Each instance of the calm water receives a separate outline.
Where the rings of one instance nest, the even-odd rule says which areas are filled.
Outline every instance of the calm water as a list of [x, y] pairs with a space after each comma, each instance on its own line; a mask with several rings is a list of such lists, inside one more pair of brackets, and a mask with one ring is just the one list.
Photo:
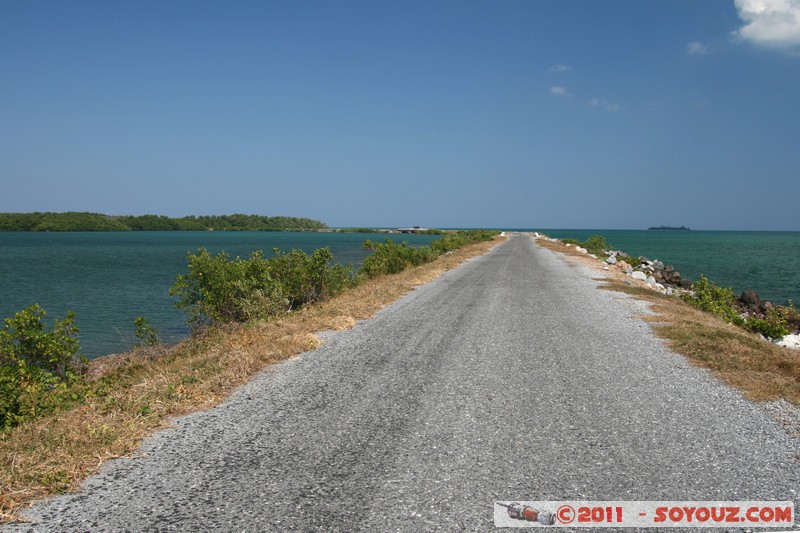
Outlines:
[[685, 277], [696, 281], [702, 273], [719, 285], [733, 288], [736, 295], [747, 289], [755, 290], [762, 298], [777, 304], [785, 304], [790, 300], [800, 305], [800, 232], [666, 231], [594, 230], [551, 230], [541, 230], [554, 237], [584, 240], [590, 235], [601, 234], [613, 249], [620, 249], [632, 256], [645, 256], [652, 260], [658, 259], [673, 266]]
[[[328, 245], [339, 263], [358, 264], [368, 254], [360, 247], [365, 239], [379, 240], [381, 236], [364, 234], [310, 233], [220, 232], [54, 233], [0, 233], [0, 319], [34, 303], [40, 304], [48, 313], [48, 325], [54, 318], [63, 318], [68, 309], [76, 312], [83, 352], [90, 357], [126, 350], [135, 342], [133, 320], [139, 315], [147, 317], [165, 342], [175, 342], [186, 336], [185, 315], [174, 308], [168, 292], [177, 275], [186, 271], [186, 253], [204, 247], [214, 253], [224, 249], [232, 256], [245, 257], [255, 250], [263, 250], [268, 257], [274, 247], [286, 251], [296, 247], [309, 252]], [[634, 256], [644, 255], [674, 265], [686, 278], [697, 279], [702, 272], [720, 285], [732, 287], [738, 293], [746, 289], [755, 289], [762, 297], [777, 303], [800, 302], [800, 232], [746, 232], [587, 230], [537, 229], [553, 236], [583, 240], [593, 234], [603, 234], [611, 246]], [[415, 245], [427, 244], [437, 236], [393, 235], [394, 240], [406, 240]]]
[[[80, 343], [83, 353], [90, 357], [127, 350], [135, 341], [133, 319], [144, 315], [159, 332], [163, 341], [176, 342], [188, 334], [184, 313], [176, 309], [168, 293], [178, 274], [187, 272], [186, 253], [204, 247], [214, 254], [223, 249], [232, 256], [247, 257], [253, 250], [262, 250], [269, 257], [275, 247], [287, 252], [295, 247], [309, 252], [328, 245], [339, 264], [359, 264], [368, 252], [362, 249], [364, 239], [383, 240], [384, 236], [345, 233], [198, 232], [34, 233], [0, 232], [0, 318], [5, 318], [36, 302], [48, 312], [47, 323], [63, 318], [68, 310], [75, 311], [77, 324], [81, 331]], [[426, 244], [438, 237], [427, 235], [391, 235], [393, 239], [416, 245]]]

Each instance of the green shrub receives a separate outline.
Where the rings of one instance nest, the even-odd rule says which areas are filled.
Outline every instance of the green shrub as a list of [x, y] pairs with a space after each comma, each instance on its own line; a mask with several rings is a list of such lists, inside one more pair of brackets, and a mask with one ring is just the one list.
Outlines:
[[3, 361], [18, 360], [51, 373], [60, 378], [66, 378], [70, 372], [76, 372], [80, 366], [80, 361], [77, 357], [79, 346], [77, 338], [79, 330], [74, 323], [74, 312], [68, 312], [64, 320], [56, 320], [53, 328], [48, 332], [43, 321], [47, 314], [39, 305], [34, 304], [26, 309], [16, 313], [14, 317], [5, 319], [4, 328], [0, 335], [0, 355]]
[[489, 230], [461, 230], [455, 233], [448, 234], [441, 238], [434, 241], [428, 246], [412, 247], [405, 242], [399, 244], [387, 238], [383, 243], [378, 243], [368, 240], [363, 243], [364, 248], [372, 250], [372, 254], [363, 261], [360, 273], [370, 278], [382, 275], [398, 273], [410, 267], [420, 265], [432, 261], [442, 254], [453, 251], [467, 244], [491, 240], [500, 232]]
[[81, 388], [73, 386], [81, 380], [79, 374], [85, 360], [78, 357], [79, 344], [77, 338], [79, 331], [74, 322], [74, 313], [68, 312], [65, 320], [55, 321], [54, 327], [48, 331], [43, 321], [47, 313], [38, 305], [33, 305], [4, 320], [4, 327], [0, 334], [0, 427], [7, 429], [25, 421], [55, 410], [68, 407], [81, 398]]
[[160, 343], [157, 330], [151, 326], [148, 320], [144, 316], [140, 316], [134, 319], [135, 333], [136, 338], [140, 340], [139, 345], [144, 346], [155, 346]]
[[276, 249], [272, 258], [264, 258], [262, 252], [255, 252], [247, 259], [231, 259], [224, 251], [214, 256], [201, 247], [196, 254], [188, 254], [188, 273], [179, 275], [169, 294], [177, 298], [175, 305], [188, 313], [188, 322], [194, 328], [206, 325], [240, 322], [281, 314], [313, 302], [327, 299], [356, 284], [361, 276], [372, 277], [383, 274], [390, 274], [431, 261], [441, 254], [469, 243], [492, 239], [497, 232], [482, 230], [470, 230], [447, 235], [428, 246], [414, 248], [404, 242], [399, 244], [389, 239], [382, 243], [365, 242], [363, 246], [374, 252], [364, 260], [358, 276], [348, 267], [332, 263], [332, 254], [328, 248], [321, 248], [309, 255], [298, 249], [285, 254]]
[[608, 247], [608, 246], [604, 237], [600, 235], [592, 235], [587, 240], [582, 242], [573, 238], [566, 238], [562, 239], [563, 243], [585, 248], [588, 252], [600, 256]]
[[787, 320], [780, 310], [773, 308], [767, 310], [765, 319], [761, 319], [754, 317], [749, 317], [745, 319], [744, 326], [751, 331], [762, 334], [765, 337], [773, 339], [782, 337], [790, 333]]
[[314, 302], [327, 299], [338, 294], [354, 284], [353, 273], [350, 268], [337, 264], [331, 264], [333, 257], [329, 248], [322, 248], [314, 251], [310, 256], [300, 250], [293, 250], [287, 254], [274, 249], [275, 257], [269, 260], [269, 276], [280, 288], [280, 292], [287, 303], [289, 310]]
[[416, 248], [411, 246], [406, 242], [398, 243], [388, 238], [382, 243], [378, 243], [368, 240], [362, 245], [373, 252], [363, 261], [360, 272], [370, 278], [381, 275], [398, 273], [410, 267], [421, 265], [434, 259], [439, 254], [431, 248], [426, 246]]
[[717, 315], [726, 321], [742, 325], [743, 321], [739, 315], [738, 311], [735, 305], [735, 299], [732, 289], [720, 287], [712, 282], [705, 276], [701, 274], [699, 281], [692, 284], [691, 289], [692, 293], [683, 293], [682, 298], [695, 307], [704, 311]]
[[726, 321], [743, 327], [753, 332], [759, 333], [769, 338], [780, 338], [791, 332], [788, 325], [787, 315], [790, 311], [786, 308], [777, 308], [767, 309], [766, 318], [749, 317], [741, 318], [732, 289], [720, 287], [701, 274], [700, 280], [692, 284], [691, 289], [694, 294], [686, 293], [682, 294], [682, 299], [699, 309], [715, 314]]
[[635, 268], [641, 265], [642, 261], [635, 257], [621, 255], [617, 255], [617, 259], [621, 261], [624, 261], [630, 265]]
[[465, 245], [467, 240], [465, 236], [457, 234], [448, 235], [434, 241], [430, 245], [430, 247], [439, 254], [441, 254], [453, 251]]
[[501, 232], [494, 230], [474, 229], [476, 230], [460, 230], [455, 234], [465, 239], [464, 244], [474, 243], [486, 241], [490, 241]]
[[583, 244], [582, 242], [582, 247], [586, 248], [588, 252], [599, 256], [605, 252], [609, 248], [604, 237], [600, 235], [593, 235], [588, 238]]
[[237, 258], [232, 260], [224, 250], [214, 257], [201, 247], [197, 253], [188, 255], [189, 274], [179, 275], [176, 282], [170, 290], [170, 294], [178, 299], [175, 305], [187, 311], [190, 325], [196, 327], [204, 325], [246, 321], [280, 314], [310, 303], [331, 297], [354, 284], [354, 278], [351, 270], [340, 265], [330, 265], [332, 254], [328, 248], [321, 248], [309, 255], [298, 249], [285, 254], [275, 249], [275, 256], [270, 259], [264, 258], [262, 251], [253, 252], [248, 259]]

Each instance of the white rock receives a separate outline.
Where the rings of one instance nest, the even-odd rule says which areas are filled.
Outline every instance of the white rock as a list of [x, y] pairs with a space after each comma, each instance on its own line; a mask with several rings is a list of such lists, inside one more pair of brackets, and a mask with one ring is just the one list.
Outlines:
[[652, 276], [648, 276], [645, 281], [648, 285], [653, 286], [656, 284], [656, 281], [654, 277]]
[[607, 264], [612, 265], [616, 264], [617, 263], [617, 259], [616, 256], [612, 255], [613, 256], [609, 256], [605, 261]]
[[564, 246], [569, 247], [573, 246], [572, 245], [571, 243], [568, 243]]
[[647, 277], [643, 272], [639, 271], [634, 271], [629, 275], [633, 278], [639, 280], [644, 281], [648, 278]]
[[578, 246], [576, 246], [576, 251], [580, 252], [581, 253], [587, 253], [588, 251], [588, 250], [582, 247]]
[[772, 341], [777, 345], [793, 349], [800, 349], [800, 334], [793, 335], [787, 335], [782, 338]]
[[668, 287], [666, 290], [665, 294], [668, 296], [672, 296], [676, 293], [675, 292], [672, 287]]

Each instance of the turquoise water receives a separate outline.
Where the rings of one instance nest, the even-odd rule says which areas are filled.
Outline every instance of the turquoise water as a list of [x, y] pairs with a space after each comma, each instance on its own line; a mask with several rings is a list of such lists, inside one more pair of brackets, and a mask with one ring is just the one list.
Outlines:
[[[168, 293], [178, 274], [187, 272], [186, 253], [204, 247], [214, 254], [223, 249], [231, 255], [245, 257], [255, 250], [262, 250], [269, 257], [274, 247], [286, 251], [297, 248], [310, 252], [324, 246], [330, 247], [336, 261], [343, 264], [359, 264], [368, 253], [361, 248], [364, 239], [383, 240], [383, 236], [345, 233], [241, 232], [169, 232], [44, 233], [0, 232], [0, 318], [8, 317], [36, 302], [48, 312], [47, 323], [63, 318], [68, 310], [76, 311], [76, 322], [81, 331], [80, 342], [83, 353], [91, 357], [128, 350], [135, 343], [133, 319], [144, 315], [159, 332], [163, 341], [173, 343], [188, 335], [183, 312], [176, 309]], [[392, 235], [392, 239], [416, 245], [427, 244], [438, 237], [429, 235]]]
[[[176, 342], [188, 334], [184, 313], [175, 309], [167, 292], [177, 275], [186, 271], [186, 253], [204, 247], [214, 253], [223, 249], [233, 256], [247, 256], [254, 250], [262, 250], [269, 256], [274, 247], [286, 251], [296, 247], [309, 252], [328, 245], [339, 263], [358, 264], [369, 253], [361, 248], [363, 240], [383, 238], [377, 235], [345, 233], [187, 232], [69, 233], [0, 233], [0, 317], [6, 317], [34, 303], [40, 304], [48, 313], [48, 320], [63, 318], [68, 309], [76, 312], [83, 352], [90, 357], [127, 350], [135, 341], [133, 319], [145, 315], [166, 342]], [[800, 232], [760, 232], [580, 230], [536, 229], [550, 235], [584, 240], [592, 234], [603, 234], [611, 246], [634, 256], [642, 255], [674, 265], [685, 278], [697, 279], [702, 272], [718, 284], [731, 287], [738, 293], [746, 289], [754, 289], [764, 298], [781, 305], [791, 300], [800, 305]], [[438, 237], [427, 235], [392, 235], [395, 240], [406, 240], [415, 245], [427, 244]]]
[[800, 304], [800, 232], [689, 231], [582, 230], [538, 229], [553, 237], [584, 239], [593, 234], [603, 235], [612, 249], [620, 249], [632, 256], [645, 256], [652, 260], [658, 259], [673, 266], [685, 277], [696, 281], [702, 273], [719, 285], [733, 288], [736, 295], [747, 289], [755, 290], [762, 298], [782, 305], [791, 300], [796, 304]]

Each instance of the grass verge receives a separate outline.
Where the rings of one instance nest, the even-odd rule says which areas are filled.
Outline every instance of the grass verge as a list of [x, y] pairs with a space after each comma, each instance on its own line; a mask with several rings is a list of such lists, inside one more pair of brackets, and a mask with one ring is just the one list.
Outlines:
[[[609, 277], [603, 277], [601, 288], [626, 293], [646, 302], [655, 314], [639, 317], [650, 323], [655, 334], [664, 340], [672, 350], [685, 356], [693, 365], [709, 369], [726, 383], [741, 390], [746, 397], [754, 401], [771, 401], [783, 398], [795, 405], [800, 405], [800, 351], [784, 348], [763, 340], [760, 336], [728, 323], [714, 315], [701, 311], [674, 297], [668, 297], [634, 282], [612, 269]], [[602, 268], [602, 263], [561, 244], [539, 239], [537, 243], [546, 248], [570, 256], [597, 268]]]
[[109, 359], [98, 360], [93, 371], [92, 393], [86, 403], [72, 410], [53, 414], [20, 426], [0, 436], [0, 520], [13, 520], [26, 504], [46, 496], [74, 490], [85, 477], [96, 472], [105, 460], [131, 454], [146, 436], [165, 425], [170, 417], [211, 408], [266, 366], [315, 348], [320, 342], [313, 333], [321, 331], [348, 329], [418, 286], [434, 279], [472, 257], [485, 254], [497, 240], [467, 245], [431, 262], [393, 275], [376, 277], [326, 302], [308, 306], [286, 316], [213, 330], [168, 349], [143, 349]]

